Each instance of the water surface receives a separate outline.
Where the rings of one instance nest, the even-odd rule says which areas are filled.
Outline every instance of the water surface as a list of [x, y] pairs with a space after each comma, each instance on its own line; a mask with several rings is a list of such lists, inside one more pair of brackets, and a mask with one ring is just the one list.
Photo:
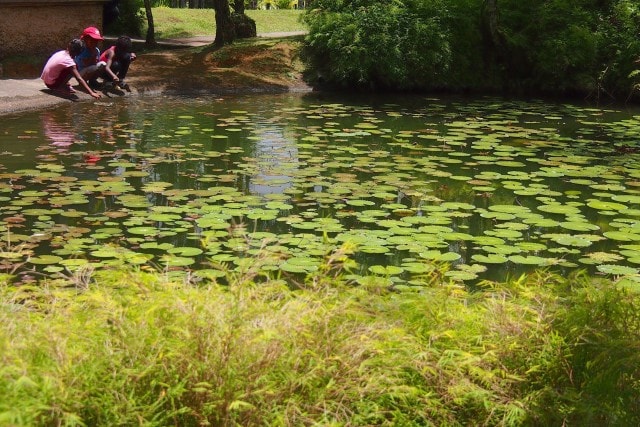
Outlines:
[[354, 252], [349, 257], [358, 264], [349, 272], [356, 281], [371, 273], [391, 282], [403, 280], [417, 287], [437, 263], [451, 280], [468, 283], [486, 278], [498, 280], [536, 268], [549, 268], [565, 274], [580, 268], [594, 274], [636, 278], [640, 261], [640, 110], [490, 98], [455, 99], [409, 96], [393, 98], [341, 98], [311, 94], [289, 94], [215, 98], [140, 98], [65, 105], [51, 110], [4, 117], [0, 126], [0, 270], [30, 280], [40, 274], [67, 274], [77, 268], [132, 264], [192, 277], [217, 277], [221, 270], [255, 267], [266, 273], [296, 277], [316, 270], [325, 256], [343, 246]]

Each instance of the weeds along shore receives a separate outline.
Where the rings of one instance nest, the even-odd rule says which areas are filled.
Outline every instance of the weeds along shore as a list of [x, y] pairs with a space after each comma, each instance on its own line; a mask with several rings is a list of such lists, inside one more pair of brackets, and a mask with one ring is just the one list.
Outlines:
[[0, 395], [0, 424], [9, 425], [310, 425], [314, 424], [347, 425], [554, 425], [588, 420], [606, 425], [632, 425], [640, 418], [637, 401], [640, 331], [640, 309], [637, 293], [606, 281], [598, 281], [577, 275], [568, 279], [541, 272], [500, 284], [487, 283], [474, 293], [445, 281], [436, 270], [424, 278], [425, 285], [416, 292], [396, 292], [374, 280], [366, 286], [349, 284], [337, 267], [338, 257], [329, 257], [323, 268], [293, 286], [281, 279], [258, 277], [251, 271], [222, 277], [226, 284], [174, 282], [165, 273], [135, 270], [79, 271], [64, 279], [17, 287], [4, 283], [0, 288]]

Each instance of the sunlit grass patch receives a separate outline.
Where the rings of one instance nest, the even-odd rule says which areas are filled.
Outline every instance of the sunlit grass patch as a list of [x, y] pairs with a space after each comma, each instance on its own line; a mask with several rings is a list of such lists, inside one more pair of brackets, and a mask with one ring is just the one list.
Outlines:
[[[156, 35], [157, 39], [168, 38], [202, 36], [214, 36], [216, 28], [215, 23], [215, 14], [213, 9], [198, 9], [157, 7], [152, 10]], [[302, 10], [286, 10], [246, 10], [245, 13], [251, 18], [255, 20], [258, 34], [264, 33], [300, 31], [305, 30], [305, 25], [299, 19], [303, 12]]]

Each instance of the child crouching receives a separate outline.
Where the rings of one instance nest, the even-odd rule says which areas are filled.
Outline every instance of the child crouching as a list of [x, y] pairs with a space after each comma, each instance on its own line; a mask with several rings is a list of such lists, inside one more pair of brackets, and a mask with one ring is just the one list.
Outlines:
[[106, 63], [102, 76], [106, 84], [116, 84], [122, 89], [130, 90], [128, 85], [125, 82], [125, 78], [129, 69], [131, 62], [136, 59], [136, 54], [132, 52], [132, 42], [129, 36], [120, 36], [116, 41], [115, 45], [105, 50], [101, 55], [100, 60]]
[[79, 73], [74, 58], [83, 50], [83, 44], [81, 40], [77, 39], [73, 39], [68, 45], [67, 50], [61, 50], [53, 54], [48, 60], [44, 67], [41, 77], [47, 87], [55, 91], [66, 95], [70, 95], [75, 92], [69, 82], [73, 76], [81, 86], [93, 97], [97, 99], [101, 98], [101, 94], [92, 90]]

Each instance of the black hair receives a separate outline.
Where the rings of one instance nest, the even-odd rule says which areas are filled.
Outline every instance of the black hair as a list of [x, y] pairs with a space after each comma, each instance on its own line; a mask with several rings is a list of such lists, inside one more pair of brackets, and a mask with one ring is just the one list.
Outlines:
[[71, 57], [74, 57], [80, 54], [84, 46], [83, 42], [79, 39], [75, 38], [76, 39], [71, 40], [68, 45], [68, 50]]
[[119, 53], [127, 53], [131, 52], [132, 48], [132, 42], [130, 37], [126, 36], [119, 36], [115, 43], [115, 50]]

